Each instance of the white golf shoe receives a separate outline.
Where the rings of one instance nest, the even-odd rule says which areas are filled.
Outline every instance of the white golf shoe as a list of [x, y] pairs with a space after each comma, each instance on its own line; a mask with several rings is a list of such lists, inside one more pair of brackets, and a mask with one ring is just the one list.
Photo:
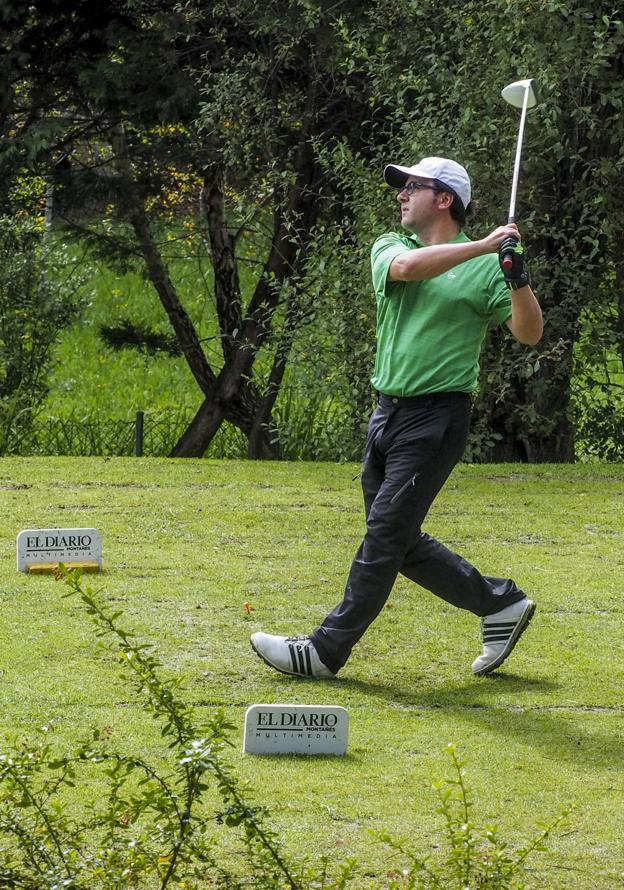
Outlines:
[[483, 653], [472, 663], [472, 672], [477, 675], [486, 675], [501, 665], [510, 654], [529, 623], [536, 609], [535, 603], [525, 598], [496, 613], [486, 616], [481, 619], [483, 645]]
[[333, 679], [337, 676], [327, 668], [320, 659], [316, 650], [309, 637], [305, 635], [291, 637], [277, 636], [256, 631], [250, 638], [251, 646], [257, 654], [266, 664], [283, 673], [306, 678], [327, 679]]

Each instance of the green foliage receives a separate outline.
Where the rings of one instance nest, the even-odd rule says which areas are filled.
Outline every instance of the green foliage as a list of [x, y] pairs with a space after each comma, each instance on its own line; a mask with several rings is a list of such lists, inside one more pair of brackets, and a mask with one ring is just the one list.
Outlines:
[[283, 458], [287, 460], [295, 460], [341, 462], [358, 459], [360, 451], [359, 442], [355, 442], [351, 426], [351, 412], [349, 406], [321, 386], [304, 390], [299, 386], [283, 386], [275, 411], [275, 419], [279, 435]]
[[624, 461], [624, 399], [620, 393], [614, 396], [603, 385], [585, 388], [575, 387], [573, 391], [575, 421], [577, 440], [577, 457], [581, 460], [589, 459], [620, 463]]
[[525, 887], [524, 874], [526, 862], [532, 852], [546, 850], [546, 842], [552, 832], [567, 820], [572, 808], [567, 809], [552, 823], [543, 825], [540, 831], [522, 848], [513, 852], [499, 836], [497, 827], [489, 823], [481, 829], [474, 824], [473, 803], [470, 789], [466, 782], [465, 765], [459, 757], [455, 745], [449, 744], [447, 748], [454, 770], [453, 778], [436, 781], [433, 785], [440, 802], [438, 813], [443, 816], [447, 843], [446, 855], [442, 858], [423, 857], [413, 852], [406, 841], [398, 841], [386, 832], [377, 832], [377, 837], [395, 851], [407, 865], [392, 875], [388, 886], [389, 890], [482, 890], [521, 890]]
[[1, 217], [0, 222], [0, 454], [12, 451], [32, 422], [33, 416], [46, 396], [53, 348], [61, 331], [70, 325], [78, 313], [82, 303], [76, 296], [76, 284], [68, 275], [61, 285], [55, 275], [55, 268], [68, 262], [65, 250], [51, 252], [36, 221]]
[[[609, 277], [605, 283], [600, 303], [597, 298], [595, 304], [582, 313], [580, 334], [575, 347], [575, 377], [573, 381], [572, 394], [575, 426], [577, 433], [577, 454], [580, 459], [598, 459], [610, 461], [622, 461], [624, 457], [624, 341], [621, 336], [624, 331], [624, 304], [623, 295], [617, 293], [617, 282]], [[614, 304], [614, 293], [618, 297], [619, 307]]]

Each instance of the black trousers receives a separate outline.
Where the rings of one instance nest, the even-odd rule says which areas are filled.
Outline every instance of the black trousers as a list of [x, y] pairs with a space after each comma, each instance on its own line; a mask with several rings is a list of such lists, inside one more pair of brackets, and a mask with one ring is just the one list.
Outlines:
[[523, 598], [524, 594], [512, 580], [481, 575], [471, 564], [422, 531], [421, 526], [432, 503], [464, 451], [469, 430], [471, 407], [470, 395], [462, 393], [442, 393], [433, 395], [398, 399], [382, 395], [369, 423], [362, 478], [366, 515], [367, 532], [352, 563], [343, 599], [310, 637], [320, 657], [329, 669], [336, 673], [346, 662], [354, 646], [383, 608], [399, 572], [451, 604], [482, 616], [494, 613]]

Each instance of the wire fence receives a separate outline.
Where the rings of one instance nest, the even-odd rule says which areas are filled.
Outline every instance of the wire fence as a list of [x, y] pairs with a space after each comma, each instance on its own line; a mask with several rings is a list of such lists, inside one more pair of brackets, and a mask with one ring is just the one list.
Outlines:
[[[22, 416], [21, 422], [13, 422], [0, 438], [0, 454], [26, 456], [169, 456], [193, 417], [193, 409], [175, 409], [139, 412], [125, 418], [112, 418], [95, 411], [89, 413], [74, 411], [64, 416], [39, 415], [32, 419]], [[332, 398], [320, 397], [307, 399], [285, 399], [276, 408], [274, 420], [279, 433], [281, 456], [288, 460], [337, 461], [357, 459], [361, 450], [364, 425], [354, 423], [347, 406]], [[205, 456], [220, 459], [244, 459], [247, 455], [247, 439], [239, 429], [224, 422], [210, 445]]]
[[[8, 437], [5, 453], [24, 456], [47, 455], [88, 456], [168, 456], [187, 427], [192, 417], [191, 412], [175, 410], [156, 412], [138, 412], [130, 418], [110, 418], [97, 413], [83, 414], [75, 412], [65, 417], [39, 416], [28, 424], [14, 430], [12, 435]], [[211, 457], [243, 457], [245, 452], [245, 440], [238, 430], [224, 427], [217, 435], [211, 447]]]

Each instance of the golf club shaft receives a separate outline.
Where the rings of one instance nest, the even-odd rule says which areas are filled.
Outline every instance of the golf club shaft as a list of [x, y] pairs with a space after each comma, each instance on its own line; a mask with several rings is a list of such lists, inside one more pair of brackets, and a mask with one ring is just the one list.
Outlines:
[[528, 86], [525, 91], [518, 135], [515, 160], [513, 175], [511, 197], [509, 210], [508, 223], [513, 223], [515, 220], [515, 208], [520, 166], [524, 129], [528, 105], [529, 93]]

